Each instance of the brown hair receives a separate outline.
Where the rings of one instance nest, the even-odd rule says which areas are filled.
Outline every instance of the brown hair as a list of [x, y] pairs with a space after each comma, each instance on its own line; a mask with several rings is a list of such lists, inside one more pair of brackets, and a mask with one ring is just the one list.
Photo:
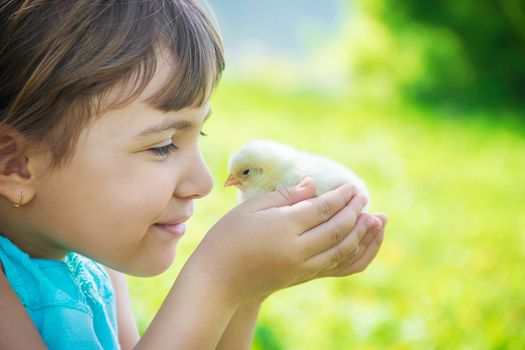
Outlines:
[[[51, 152], [51, 167], [66, 163], [72, 155], [81, 131], [101, 111], [124, 105], [139, 96], [153, 76], [157, 64], [159, 47], [168, 49], [176, 63], [175, 68], [163, 87], [146, 102], [155, 108], [167, 111], [202, 105], [209, 97], [224, 68], [223, 47], [217, 29], [201, 7], [194, 0], [3, 0], [0, 5], [0, 134], [11, 128], [22, 134], [33, 145], [46, 145]], [[105, 99], [110, 89], [119, 83], [127, 87], [125, 93], [109, 105]]]

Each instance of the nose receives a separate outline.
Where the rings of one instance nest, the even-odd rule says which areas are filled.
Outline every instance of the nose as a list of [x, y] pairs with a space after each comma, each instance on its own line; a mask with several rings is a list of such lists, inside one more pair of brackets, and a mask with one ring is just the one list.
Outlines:
[[214, 183], [213, 178], [198, 148], [194, 151], [193, 156], [189, 156], [185, 166], [185, 170], [182, 178], [176, 188], [176, 194], [178, 197], [190, 199], [198, 199], [205, 196], [211, 192]]

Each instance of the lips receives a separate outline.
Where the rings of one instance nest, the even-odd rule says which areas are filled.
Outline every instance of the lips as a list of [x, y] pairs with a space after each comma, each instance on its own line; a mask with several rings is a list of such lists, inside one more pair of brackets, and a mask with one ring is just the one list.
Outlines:
[[189, 216], [185, 216], [179, 219], [170, 220], [170, 221], [156, 223], [155, 225], [162, 225], [167, 226], [179, 224], [182, 224], [188, 220], [191, 216], [192, 215], [187, 215]]
[[185, 223], [193, 214], [194, 209], [194, 205], [192, 201], [190, 201], [187, 206], [183, 209], [179, 207], [177, 211], [181, 216], [177, 217], [173, 217], [169, 219], [152, 224], [156, 228], [166, 233], [177, 236], [182, 236], [185, 232]]
[[165, 232], [176, 236], [182, 236], [185, 232], [185, 226], [184, 222], [185, 222], [191, 217], [192, 213], [191, 211], [191, 213], [182, 217], [175, 219], [162, 222], [156, 223], [152, 226], [158, 227], [156, 228], [160, 229]]
[[185, 224], [183, 223], [179, 223], [177, 224], [155, 224], [154, 226], [170, 234], [177, 236], [182, 236], [185, 232]]

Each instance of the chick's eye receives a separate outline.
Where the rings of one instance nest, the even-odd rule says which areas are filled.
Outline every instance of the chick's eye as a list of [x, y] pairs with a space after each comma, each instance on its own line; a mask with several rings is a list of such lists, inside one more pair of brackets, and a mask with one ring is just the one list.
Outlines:
[[200, 131], [200, 135], [203, 136], [208, 136], [208, 134], [202, 131]]
[[148, 149], [148, 151], [152, 152], [154, 155], [163, 157], [168, 155], [173, 152], [174, 152], [179, 149], [178, 148], [175, 144], [171, 143], [169, 144], [164, 146], [152, 148]]
[[244, 170], [243, 170], [242, 174], [246, 176], [247, 175], [250, 173], [250, 169], [248, 168]]

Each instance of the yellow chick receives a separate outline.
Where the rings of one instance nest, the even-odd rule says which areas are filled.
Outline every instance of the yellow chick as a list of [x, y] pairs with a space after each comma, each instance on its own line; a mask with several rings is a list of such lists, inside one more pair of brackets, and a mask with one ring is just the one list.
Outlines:
[[238, 198], [241, 202], [258, 195], [298, 184], [305, 177], [311, 177], [315, 184], [317, 196], [333, 189], [345, 183], [353, 183], [361, 193], [368, 197], [368, 192], [363, 180], [346, 167], [322, 156], [296, 150], [289, 146], [270, 140], [257, 140], [246, 144], [237, 152], [230, 157], [228, 166], [229, 174], [224, 186], [234, 186], [239, 189]]

